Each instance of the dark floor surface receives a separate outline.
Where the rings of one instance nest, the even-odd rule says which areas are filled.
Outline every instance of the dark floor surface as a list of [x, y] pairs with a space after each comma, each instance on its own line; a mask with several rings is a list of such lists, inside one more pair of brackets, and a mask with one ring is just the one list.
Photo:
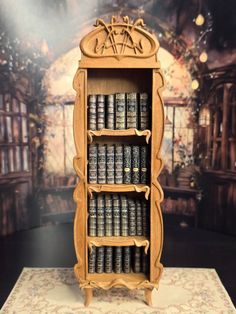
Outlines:
[[[0, 309], [14, 285], [23, 267], [73, 267], [76, 261], [73, 244], [73, 228], [72, 224], [60, 224], [62, 225], [47, 226], [20, 232], [14, 234], [0, 239]], [[236, 304], [236, 237], [228, 236], [212, 232], [188, 227], [184, 228], [176, 226], [166, 226], [163, 252], [161, 261], [166, 267], [192, 267], [215, 268], [221, 280], [229, 294], [235, 306]]]

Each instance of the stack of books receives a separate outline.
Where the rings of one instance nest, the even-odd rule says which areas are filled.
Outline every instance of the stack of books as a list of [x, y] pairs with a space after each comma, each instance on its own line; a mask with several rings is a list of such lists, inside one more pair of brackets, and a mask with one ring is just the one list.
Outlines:
[[131, 271], [135, 273], [141, 273], [139, 272], [148, 273], [148, 262], [149, 256], [145, 254], [143, 247], [129, 246], [123, 246], [125, 247], [118, 246], [114, 247], [110, 246], [103, 246], [101, 247], [93, 247], [92, 252], [88, 252], [89, 259], [88, 268], [88, 273], [113, 273], [111, 272], [118, 273], [131, 273]]
[[116, 193], [112, 194], [108, 193], [104, 194], [94, 195], [89, 201], [88, 207], [89, 215], [89, 220], [88, 218], [89, 225], [88, 230], [89, 236], [96, 236], [100, 237], [107, 236], [149, 236], [149, 215], [148, 204], [146, 200], [130, 198], [126, 195]]
[[130, 93], [119, 93], [107, 95], [88, 95], [88, 128], [91, 130], [112, 129], [119, 130], [133, 128], [141, 130], [150, 129], [150, 96], [146, 93], [137, 93], [134, 92]]
[[88, 171], [89, 183], [94, 184], [98, 183], [101, 184], [147, 184], [149, 180], [149, 175], [148, 171], [149, 167], [149, 151], [147, 145], [139, 145], [117, 144], [90, 144], [88, 150]]

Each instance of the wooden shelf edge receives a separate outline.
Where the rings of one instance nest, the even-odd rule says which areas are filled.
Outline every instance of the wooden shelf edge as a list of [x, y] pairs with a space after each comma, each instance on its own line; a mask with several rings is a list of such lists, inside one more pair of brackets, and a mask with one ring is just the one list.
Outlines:
[[134, 185], [136, 184], [88, 184], [87, 186], [87, 190], [90, 197], [90, 199], [95, 191], [95, 193], [108, 192], [112, 192], [110, 193], [119, 192], [138, 192], [136, 193], [144, 192], [145, 194], [145, 198], [148, 200], [150, 193], [150, 188], [148, 185], [140, 184]]
[[147, 254], [150, 244], [150, 242], [148, 238], [143, 236], [126, 236], [128, 237], [120, 236], [114, 236], [110, 237], [87, 237], [87, 244], [91, 254], [94, 246], [98, 247], [103, 246], [135, 246], [140, 247], [144, 246], [145, 255], [146, 254]]
[[146, 141], [147, 145], [151, 136], [151, 131], [147, 129], [145, 130], [140, 130], [133, 128], [129, 128], [131, 129], [117, 130], [105, 129], [93, 131], [94, 130], [89, 130], [87, 131], [88, 141], [91, 144], [93, 141], [93, 137], [110, 136], [114, 136], [118, 137], [123, 136], [144, 136], [146, 137]]

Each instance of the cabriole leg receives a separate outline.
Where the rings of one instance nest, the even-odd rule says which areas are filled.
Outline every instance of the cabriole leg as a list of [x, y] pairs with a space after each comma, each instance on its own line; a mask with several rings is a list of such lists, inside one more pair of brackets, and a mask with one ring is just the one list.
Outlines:
[[85, 302], [84, 304], [86, 307], [89, 306], [90, 302], [91, 303], [93, 295], [93, 289], [91, 288], [86, 288], [84, 289], [85, 291]]

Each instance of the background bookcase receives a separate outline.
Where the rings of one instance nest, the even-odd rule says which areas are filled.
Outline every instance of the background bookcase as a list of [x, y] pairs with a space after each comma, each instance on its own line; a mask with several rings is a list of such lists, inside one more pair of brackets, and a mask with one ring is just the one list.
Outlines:
[[[82, 54], [78, 69], [74, 79], [74, 88], [77, 93], [74, 111], [74, 136], [76, 148], [76, 155], [74, 159], [74, 167], [79, 177], [79, 181], [74, 192], [74, 198], [77, 203], [77, 208], [74, 223], [74, 242], [78, 262], [75, 266], [75, 273], [80, 285], [85, 291], [85, 306], [91, 302], [93, 288], [99, 288], [108, 289], [114, 287], [126, 287], [130, 289], [144, 289], [147, 304], [151, 304], [151, 293], [154, 287], [158, 287], [163, 267], [160, 261], [163, 242], [163, 227], [160, 203], [163, 198], [163, 193], [157, 178], [162, 168], [162, 160], [159, 155], [160, 148], [163, 136], [164, 122], [163, 104], [160, 95], [160, 91], [164, 84], [156, 54], [159, 47], [159, 44], [154, 36], [145, 30], [143, 21], [138, 19], [132, 23], [127, 16], [121, 22], [112, 17], [111, 22], [107, 24], [102, 20], [97, 19], [95, 29], [83, 38], [80, 45]], [[90, 237], [88, 231], [88, 221], [89, 217], [88, 206], [88, 198], [98, 193], [125, 193], [130, 196], [146, 199], [148, 203], [150, 236], [132, 236]], [[114, 143], [144, 144], [148, 145], [150, 153], [150, 176], [147, 184], [90, 184], [88, 178], [88, 146], [91, 142], [96, 143]], [[130, 92], [140, 93], [146, 91], [151, 99], [151, 120], [150, 129], [144, 130], [131, 129], [119, 130], [112, 130], [104, 129], [97, 131], [88, 130], [88, 96], [94, 94], [103, 94], [128, 93]], [[149, 273], [123, 273], [88, 273], [88, 266], [89, 255], [96, 248], [103, 246], [135, 246], [140, 247], [148, 254]]]

